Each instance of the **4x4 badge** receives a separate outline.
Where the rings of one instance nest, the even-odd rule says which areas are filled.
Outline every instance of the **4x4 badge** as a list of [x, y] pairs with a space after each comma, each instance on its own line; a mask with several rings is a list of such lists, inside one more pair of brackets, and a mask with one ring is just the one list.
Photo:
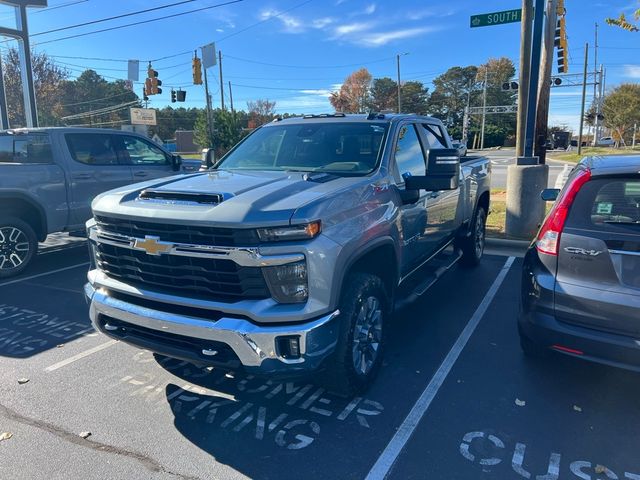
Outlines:
[[592, 250], [587, 250], [582, 248], [576, 247], [565, 247], [564, 250], [569, 253], [573, 254], [577, 254], [591, 256], [597, 256], [602, 253], [604, 252], [600, 251]]

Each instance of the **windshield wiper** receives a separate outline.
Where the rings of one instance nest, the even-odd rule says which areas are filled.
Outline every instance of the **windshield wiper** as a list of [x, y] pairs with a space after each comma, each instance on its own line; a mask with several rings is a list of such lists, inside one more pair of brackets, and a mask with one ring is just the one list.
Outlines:
[[640, 220], [638, 221], [622, 221], [608, 220], [604, 220], [603, 223], [610, 224], [630, 225], [640, 225]]

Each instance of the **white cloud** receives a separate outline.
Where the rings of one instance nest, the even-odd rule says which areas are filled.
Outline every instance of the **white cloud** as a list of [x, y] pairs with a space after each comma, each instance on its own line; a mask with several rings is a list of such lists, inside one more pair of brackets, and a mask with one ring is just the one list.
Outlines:
[[421, 10], [407, 12], [406, 19], [413, 21], [416, 21], [432, 17], [439, 17], [439, 18], [453, 15], [457, 12], [453, 9], [444, 10], [441, 8], [429, 8]]
[[418, 36], [438, 30], [440, 29], [436, 27], [423, 27], [419, 28], [413, 28], [398, 30], [383, 32], [375, 32], [367, 33], [359, 37], [353, 39], [355, 43], [370, 47], [377, 47], [385, 45], [395, 40], [403, 39]]
[[370, 23], [357, 22], [353, 23], [340, 25], [334, 28], [334, 38], [337, 38], [355, 33], [364, 31], [370, 29], [373, 25]]
[[369, 15], [373, 14], [376, 10], [377, 7], [375, 3], [372, 3], [365, 8], [364, 13], [368, 15]]
[[302, 22], [302, 21], [295, 17], [284, 13], [280, 13], [275, 10], [269, 9], [263, 10], [260, 14], [260, 20], [267, 20], [273, 18], [275, 18], [281, 22], [284, 27], [284, 31], [288, 33], [300, 33], [304, 31], [305, 27]]
[[313, 20], [312, 22], [312, 26], [313, 28], [322, 29], [334, 23], [335, 21], [336, 20], [330, 17], [321, 17], [323, 18], [318, 18]]
[[314, 94], [312, 95], [301, 95], [279, 100], [276, 103], [276, 110], [281, 113], [289, 112], [290, 113], [315, 113], [332, 111], [333, 110], [326, 95], [320, 95]]
[[219, 33], [223, 33], [224, 31], [223, 29], [219, 28], [218, 27], [215, 31]]
[[629, 64], [624, 66], [624, 76], [631, 78], [638, 79], [640, 79], [640, 65], [635, 65]]
[[329, 97], [333, 91], [328, 89], [311, 89], [307, 90], [302, 90], [299, 92], [308, 95], [315, 95], [325, 97]]

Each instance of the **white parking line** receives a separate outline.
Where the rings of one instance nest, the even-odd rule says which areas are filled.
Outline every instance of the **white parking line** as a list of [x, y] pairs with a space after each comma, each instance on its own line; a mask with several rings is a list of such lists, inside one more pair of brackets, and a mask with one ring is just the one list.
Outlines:
[[385, 449], [381, 454], [367, 475], [366, 480], [381, 480], [386, 477], [404, 447], [408, 441], [437, 394], [470, 338], [491, 303], [502, 283], [515, 259], [514, 257], [509, 257], [479, 306], [454, 344], [438, 369]]
[[0, 283], [0, 287], [21, 282], [48, 275], [61, 272], [72, 269], [80, 267], [89, 265], [89, 262], [85, 262], [83, 263], [74, 265], [66, 267], [51, 271], [45, 272], [38, 274], [13, 280]]
[[45, 368], [45, 372], [51, 372], [70, 364], [76, 361], [98, 352], [118, 343], [118, 340], [111, 340], [102, 344], [80, 353], [62, 361]]

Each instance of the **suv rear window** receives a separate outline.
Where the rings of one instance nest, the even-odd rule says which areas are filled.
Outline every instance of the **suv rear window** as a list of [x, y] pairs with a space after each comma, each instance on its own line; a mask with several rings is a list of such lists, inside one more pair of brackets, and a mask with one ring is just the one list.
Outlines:
[[52, 153], [48, 135], [44, 134], [31, 134], [27, 135], [0, 135], [0, 163], [39, 164], [48, 163], [52, 163]]
[[592, 180], [584, 185], [576, 197], [567, 220], [567, 226], [572, 227], [605, 230], [633, 229], [635, 231], [640, 231], [640, 177], [633, 178], [613, 178]]

